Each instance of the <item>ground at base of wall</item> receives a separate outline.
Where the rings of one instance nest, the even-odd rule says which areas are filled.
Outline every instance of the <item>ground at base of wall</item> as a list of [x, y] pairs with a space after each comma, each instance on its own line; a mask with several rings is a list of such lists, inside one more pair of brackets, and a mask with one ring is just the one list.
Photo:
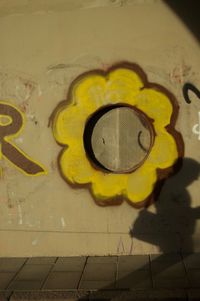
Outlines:
[[31, 292], [29, 291], [13, 292], [9, 297], [8, 292], [4, 292], [0, 293], [0, 301], [33, 301], [37, 300], [44, 301], [103, 301], [169, 301], [196, 301], [200, 300], [200, 289], [187, 289], [189, 290], [177, 289], [172, 290], [166, 289], [154, 289], [150, 290], [141, 290], [123, 291], [119, 290], [101, 291], [85, 291], [81, 290], [71, 291], [55, 291]]
[[200, 300], [200, 253], [169, 253], [167, 254], [160, 254], [117, 256], [59, 257], [8, 258], [0, 258], [0, 293], [0, 301], [8, 298], [11, 300], [65, 300], [94, 300], [98, 301], [103, 300], [153, 300], [157, 301], [162, 300]]

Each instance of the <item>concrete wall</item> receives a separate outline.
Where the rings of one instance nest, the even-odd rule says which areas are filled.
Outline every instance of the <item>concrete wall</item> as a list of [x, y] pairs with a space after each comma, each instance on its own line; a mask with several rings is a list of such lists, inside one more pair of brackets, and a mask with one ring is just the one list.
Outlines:
[[[22, 173], [3, 156], [0, 162], [1, 169], [0, 194], [0, 256], [28, 257], [33, 256], [59, 256], [145, 254], [182, 248], [199, 250], [199, 210], [191, 210], [199, 205], [199, 183], [197, 179], [199, 171], [199, 119], [200, 103], [196, 93], [190, 93], [192, 104], [187, 104], [182, 93], [183, 85], [189, 81], [198, 88], [200, 76], [199, 44], [196, 38], [176, 14], [162, 1], [91, 1], [25, 1], [0, 1], [0, 99], [18, 108], [26, 118], [26, 124], [18, 136], [13, 138], [11, 142], [47, 169], [47, 174], [36, 176], [28, 176]], [[81, 73], [95, 69], [103, 69], [121, 61], [127, 61], [139, 64], [148, 76], [149, 81], [158, 83], [172, 92], [176, 97], [180, 106], [180, 110], [176, 128], [183, 136], [185, 147], [185, 156], [183, 168], [180, 174], [166, 182], [161, 194], [159, 205], [151, 205], [146, 212], [133, 208], [126, 202], [119, 206], [100, 207], [94, 201], [88, 190], [84, 188], [75, 189], [69, 186], [60, 176], [57, 165], [57, 159], [61, 148], [55, 141], [48, 123], [49, 118], [57, 104], [65, 98], [71, 82]], [[129, 232], [137, 220], [136, 229], [131, 236]], [[188, 234], [179, 235], [182, 229]], [[159, 218], [151, 219], [154, 213]], [[186, 177], [190, 173], [191, 179]]]

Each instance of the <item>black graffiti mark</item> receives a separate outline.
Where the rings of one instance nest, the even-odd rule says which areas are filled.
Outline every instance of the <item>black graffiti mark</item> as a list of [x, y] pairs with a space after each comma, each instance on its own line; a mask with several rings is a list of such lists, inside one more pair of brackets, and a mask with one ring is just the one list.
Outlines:
[[200, 92], [194, 85], [190, 83], [186, 83], [185, 85], [184, 83], [183, 90], [183, 95], [186, 102], [186, 103], [190, 104], [191, 102], [190, 98], [189, 97], [189, 91], [192, 91], [200, 100]]
[[142, 150], [147, 153], [149, 151], [142, 145], [141, 141], [140, 137], [141, 138], [142, 131], [139, 131], [138, 136], [138, 143]]

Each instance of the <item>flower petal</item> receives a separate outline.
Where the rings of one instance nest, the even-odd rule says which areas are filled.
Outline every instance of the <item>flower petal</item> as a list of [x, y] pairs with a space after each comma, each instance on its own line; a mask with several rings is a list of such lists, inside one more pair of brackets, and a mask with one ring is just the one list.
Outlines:
[[156, 171], [155, 168], [151, 168], [151, 166], [147, 165], [141, 167], [133, 173], [129, 175], [127, 185], [127, 191], [126, 195], [129, 200], [134, 203], [140, 202], [146, 199], [152, 192], [154, 188], [155, 183], [157, 179]]
[[136, 97], [136, 106], [142, 111], [149, 117], [154, 120], [154, 125], [158, 127], [164, 127], [170, 124], [171, 117], [173, 109], [172, 105], [168, 97], [164, 94], [158, 91], [151, 89], [143, 89]]
[[156, 168], [164, 169], [169, 167], [173, 165], [177, 159], [178, 157], [178, 152], [176, 143], [174, 139], [170, 134], [163, 130], [163, 132], [161, 132], [155, 137], [155, 141], [151, 151], [148, 158], [147, 157], [148, 162], [154, 166]]
[[76, 83], [73, 88], [72, 101], [74, 103], [88, 111], [88, 113], [92, 113], [100, 107], [105, 104], [105, 92], [106, 80], [103, 76], [95, 74], [89, 74], [82, 78], [77, 82]]
[[87, 113], [86, 115], [84, 108], [82, 111], [81, 109], [75, 106], [68, 106], [68, 107], [60, 111], [57, 115], [54, 124], [53, 132], [55, 137], [59, 144], [60, 143], [66, 145], [71, 145], [78, 140], [83, 139], [84, 128], [87, 117]]
[[126, 175], [118, 174], [110, 174], [103, 173], [99, 174], [96, 174], [95, 177], [92, 182], [92, 191], [95, 196], [100, 199], [103, 200], [109, 199], [109, 198], [121, 195], [126, 187], [127, 177]]
[[85, 155], [83, 150], [81, 151], [78, 146], [74, 146], [67, 149], [63, 152], [61, 157], [60, 160], [60, 164], [62, 173], [67, 179], [67, 180], [73, 184], [75, 183], [80, 184], [84, 184], [88, 183], [92, 181], [92, 177], [95, 172], [90, 163], [87, 159]]
[[135, 95], [137, 95], [140, 91], [140, 90], [144, 85], [138, 74], [133, 71], [129, 69], [120, 68], [110, 72], [108, 76], [108, 81], [106, 91], [106, 102], [109, 103], [125, 103], [133, 105], [135, 104]]

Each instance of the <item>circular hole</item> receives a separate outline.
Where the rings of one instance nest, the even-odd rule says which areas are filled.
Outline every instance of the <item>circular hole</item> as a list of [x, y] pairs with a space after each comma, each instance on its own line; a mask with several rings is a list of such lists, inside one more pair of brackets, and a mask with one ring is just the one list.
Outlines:
[[87, 122], [84, 133], [84, 144], [87, 155], [96, 166], [102, 168], [107, 171], [117, 173], [123, 173], [132, 171], [139, 167], [144, 161], [148, 155], [152, 146], [154, 135], [153, 128], [149, 119], [141, 112], [137, 108], [122, 105], [118, 106], [107, 106], [94, 113]]

